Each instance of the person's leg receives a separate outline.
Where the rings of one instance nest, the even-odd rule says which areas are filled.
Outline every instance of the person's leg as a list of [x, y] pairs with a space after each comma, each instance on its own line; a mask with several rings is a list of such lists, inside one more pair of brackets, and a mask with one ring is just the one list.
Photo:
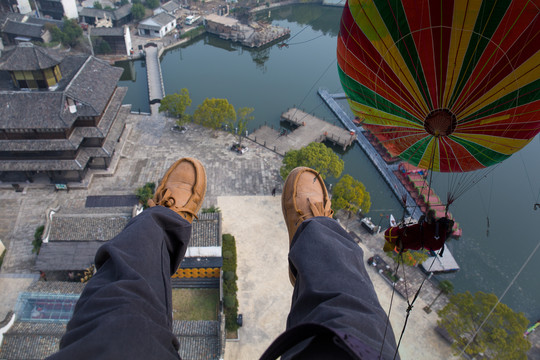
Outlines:
[[[367, 345], [367, 352], [378, 353], [383, 343], [383, 358], [393, 358], [396, 346], [393, 332], [390, 326], [386, 329], [386, 314], [379, 304], [378, 299], [363, 262], [363, 252], [347, 233], [332, 217], [331, 202], [323, 181], [317, 171], [302, 167], [292, 170], [285, 183], [282, 198], [282, 207], [290, 238], [289, 266], [291, 283], [295, 287], [285, 335], [297, 326], [308, 323], [321, 325], [334, 331], [346, 334], [360, 340], [362, 346]], [[300, 358], [326, 358], [333, 353], [345, 356], [341, 349], [346, 348], [350, 352], [350, 346], [335, 346], [334, 339], [320, 336], [316, 339], [303, 341], [282, 358], [287, 359], [300, 354]]]
[[389, 324], [386, 330], [387, 315], [380, 305], [372, 283], [365, 269], [362, 250], [336, 221], [327, 217], [314, 217], [303, 222], [293, 238], [289, 256], [289, 260], [296, 277], [291, 309], [287, 323], [287, 330], [303, 323], [314, 323], [355, 336], [378, 353], [383, 343], [383, 359], [392, 359], [396, 348], [396, 344], [392, 328]]
[[195, 159], [185, 158], [178, 161], [168, 170], [149, 205], [153, 207], [132, 219], [121, 233], [98, 249], [95, 261], [97, 271], [87, 284], [76, 306], [73, 316], [61, 341], [59, 352], [49, 358], [54, 359], [116, 359], [120, 358], [143, 359], [155, 358], [166, 359], [178, 359], [178, 342], [172, 332], [172, 316], [170, 276], [175, 272], [185, 253], [191, 236], [191, 222], [201, 207], [206, 190], [206, 176], [202, 164]]
[[72, 318], [60, 343], [61, 350], [50, 359], [64, 359], [99, 358], [118, 359], [122, 358], [147, 359], [151, 358], [178, 359], [178, 342], [172, 332], [172, 307], [170, 277], [176, 270], [187, 248], [191, 234], [191, 224], [174, 212], [162, 206], [157, 206], [145, 211], [130, 221], [122, 233], [102, 246], [97, 252], [95, 262], [97, 271], [87, 284], [77, 304]]

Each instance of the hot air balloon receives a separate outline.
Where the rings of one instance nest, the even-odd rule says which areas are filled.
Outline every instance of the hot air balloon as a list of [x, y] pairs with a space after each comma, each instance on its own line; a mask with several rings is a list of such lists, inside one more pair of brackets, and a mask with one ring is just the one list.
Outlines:
[[373, 133], [393, 155], [421, 168], [444, 172], [467, 172], [488, 167], [504, 160], [528, 144], [540, 131], [540, 18], [539, 1], [517, 0], [494, 1], [490, 0], [349, 0], [343, 11], [337, 49], [339, 75], [353, 113], [362, 120], [362, 126]]

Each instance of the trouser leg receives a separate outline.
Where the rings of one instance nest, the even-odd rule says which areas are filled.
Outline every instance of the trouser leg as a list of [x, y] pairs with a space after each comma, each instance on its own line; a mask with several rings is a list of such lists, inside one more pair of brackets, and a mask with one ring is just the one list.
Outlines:
[[87, 284], [77, 304], [72, 318], [68, 324], [66, 333], [60, 343], [61, 350], [51, 358], [55, 359], [119, 359], [123, 358], [138, 359], [178, 359], [178, 342], [172, 332], [172, 301], [170, 277], [175, 272], [185, 253], [191, 236], [191, 224], [172, 211], [164, 207], [156, 206], [145, 211], [131, 220], [120, 234], [99, 248], [95, 258], [97, 271]]
[[287, 330], [303, 323], [317, 323], [332, 329], [342, 331], [354, 336], [378, 352], [384, 339], [383, 357], [392, 359], [396, 346], [394, 335], [389, 324], [385, 337], [386, 314], [380, 305], [372, 283], [365, 269], [362, 250], [335, 220], [325, 217], [315, 217], [304, 222], [297, 231], [292, 241], [289, 257], [291, 267], [296, 276], [296, 283], [293, 295], [291, 309], [287, 323]]

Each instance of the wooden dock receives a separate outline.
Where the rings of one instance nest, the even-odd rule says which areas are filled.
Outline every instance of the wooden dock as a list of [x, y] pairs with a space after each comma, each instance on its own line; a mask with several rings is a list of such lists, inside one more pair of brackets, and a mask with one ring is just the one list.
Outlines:
[[263, 126], [252, 133], [248, 138], [278, 153], [283, 155], [290, 150], [296, 150], [308, 145], [312, 142], [322, 142], [326, 141], [342, 147], [345, 149], [352, 144], [356, 138], [355, 133], [332, 124], [295, 108], [290, 108], [281, 115], [281, 120], [289, 123], [297, 128], [286, 135], [281, 134], [276, 130], [267, 126]]
[[318, 93], [325, 102], [343, 124], [348, 131], [357, 130], [357, 141], [368, 157], [383, 177], [400, 202], [405, 196], [406, 202], [406, 211], [411, 218], [418, 220], [422, 213], [409, 193], [393, 172], [396, 166], [389, 166], [369, 142], [362, 132], [360, 127], [354, 124], [350, 118], [340, 105], [335, 100], [333, 95], [329, 94], [327, 90], [319, 89]]

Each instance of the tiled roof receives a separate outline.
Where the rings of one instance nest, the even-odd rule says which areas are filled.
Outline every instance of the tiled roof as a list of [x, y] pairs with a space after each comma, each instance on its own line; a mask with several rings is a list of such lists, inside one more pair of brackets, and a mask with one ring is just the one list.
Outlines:
[[111, 239], [121, 232], [132, 216], [126, 216], [115, 214], [92, 214], [83, 216], [77, 215], [73, 216], [69, 215], [54, 215], [51, 224], [51, 228], [49, 238], [49, 242], [62, 241], [107, 241]]
[[168, 12], [168, 13], [172, 13], [177, 10], [181, 8], [181, 5], [175, 1], [169, 1], [161, 5], [161, 8]]
[[117, 20], [121, 19], [126, 16], [128, 16], [131, 12], [132, 4], [127, 4], [115, 10], [110, 10], [90, 8], [83, 8], [79, 10], [79, 16], [86, 17], [103, 18], [107, 17], [113, 20]]
[[83, 241], [81, 242], [51, 242], [42, 244], [39, 255], [34, 266], [35, 270], [50, 271], [67, 271], [82, 270], [87, 268], [94, 264], [95, 255], [98, 249], [104, 243], [100, 241]]
[[26, 70], [30, 71], [50, 68], [60, 63], [62, 58], [57, 53], [38, 46], [35, 46], [31, 43], [20, 43], [18, 46], [11, 50], [6, 52], [0, 59], [0, 70], [5, 70], [12, 71], [17, 70], [21, 71]]
[[175, 20], [175, 17], [167, 13], [163, 12], [164, 13], [161, 13], [152, 17], [152, 19], [163, 27], [164, 26]]
[[175, 320], [173, 323], [173, 332], [179, 340], [180, 345], [179, 354], [183, 360], [208, 360], [219, 359], [220, 348], [219, 321], [181, 321]]
[[79, 171], [84, 169], [90, 158], [90, 155], [83, 149], [77, 153], [76, 159], [68, 160], [42, 160], [36, 159], [21, 161], [23, 160], [4, 160], [0, 161], [0, 171], [44, 171], [53, 170], [62, 171], [72, 170]]
[[124, 28], [120, 27], [115, 27], [111, 28], [101, 27], [96, 28], [92, 26], [89, 30], [91, 36], [118, 36], [123, 37], [124, 35]]
[[0, 116], [0, 129], [65, 129], [70, 127], [75, 118], [68, 110], [63, 108], [64, 102], [64, 98], [62, 92], [28, 91], [0, 91], [0, 105], [2, 109]]
[[[52, 218], [49, 235], [49, 241], [43, 244], [35, 264], [35, 269], [44, 271], [61, 270], [78, 270], [87, 268], [94, 263], [95, 254], [104, 241], [108, 241], [120, 233], [130, 219], [130, 215], [126, 214], [110, 213], [104, 210], [100, 213], [73, 213], [65, 212], [55, 214]], [[199, 219], [193, 222], [192, 237], [189, 247], [213, 247], [221, 246], [220, 230], [220, 213], [210, 213], [206, 214], [199, 214]], [[222, 260], [218, 257], [204, 257], [199, 264], [191, 267], [222, 267]], [[198, 260], [185, 258], [182, 263], [184, 268], [189, 263]]]
[[35, 293], [60, 294], [81, 294], [86, 284], [78, 282], [56, 281], [36, 281], [31, 284], [26, 290], [26, 292]]
[[208, 247], [221, 246], [221, 220], [220, 213], [207, 213], [205, 214], [201, 213], [197, 216], [200, 218], [193, 222], [192, 231], [192, 237], [190, 243], [190, 247]]
[[31, 24], [19, 22], [15, 22], [10, 20], [8, 20], [5, 25], [3, 31], [5, 33], [33, 38], [40, 38], [42, 34], [43, 30], [43, 26], [38, 24]]
[[123, 18], [124, 17], [128, 16], [131, 12], [132, 6], [132, 4], [126, 4], [117, 9], [116, 8], [113, 12], [114, 15], [114, 19], [118, 20]]
[[[0, 351], [0, 358], [7, 360], [35, 360], [42, 359], [53, 354], [58, 350], [61, 337], [65, 330], [65, 324], [45, 324], [16, 322], [10, 330], [4, 334], [3, 342]], [[14, 331], [12, 334], [12, 328]]]
[[175, 17], [165, 12], [162, 12], [158, 14], [144, 20], [139, 23], [139, 27], [144, 28], [150, 28], [154, 29], [158, 31], [165, 26], [175, 20]]
[[[106, 62], [87, 55], [83, 57], [79, 56], [67, 57], [60, 65], [63, 77], [59, 83], [56, 91], [17, 91], [12, 88], [6, 91], [0, 91], [0, 106], [3, 110], [0, 116], [0, 129], [63, 129], [70, 128], [78, 116], [96, 116], [101, 115], [115, 90], [123, 69], [111, 66]], [[77, 102], [77, 112], [73, 114], [65, 106], [65, 95]], [[118, 94], [125, 95], [125, 91]]]
[[77, 116], [94, 116], [101, 115], [104, 110], [116, 87], [122, 73], [123, 69], [111, 66], [106, 62], [91, 56], [88, 60], [66, 88], [65, 93], [67, 96], [81, 103], [82, 106], [77, 105]]
[[60, 29], [63, 29], [63, 25], [64, 25], [63, 21], [59, 20], [50, 19], [46, 18], [26, 17], [25, 23], [43, 25], [47, 24], [47, 23], [55, 25]]
[[[76, 151], [80, 146], [84, 137], [103, 138], [108, 135], [105, 142], [101, 148], [91, 148], [94, 150], [105, 151], [111, 154], [114, 148], [125, 123], [126, 118], [129, 113], [129, 107], [122, 105], [122, 101], [128, 89], [120, 86], [116, 90], [108, 106], [97, 127], [76, 127], [68, 139], [50, 139], [38, 140], [40, 139], [0, 141], [0, 151], [64, 151], [69, 150]], [[22, 159], [12, 165], [18, 167], [22, 167], [24, 162]], [[100, 153], [102, 157], [109, 156], [105, 153]]]
[[[0, 358], [7, 360], [25, 360], [42, 359], [53, 354], [58, 350], [60, 340], [65, 332], [65, 324], [51, 323], [21, 322], [15, 322], [8, 332], [4, 334], [4, 339], [0, 351]], [[173, 323], [173, 332], [178, 338], [180, 345], [179, 354], [183, 360], [219, 360], [220, 347], [219, 322], [215, 321], [175, 321]]]

